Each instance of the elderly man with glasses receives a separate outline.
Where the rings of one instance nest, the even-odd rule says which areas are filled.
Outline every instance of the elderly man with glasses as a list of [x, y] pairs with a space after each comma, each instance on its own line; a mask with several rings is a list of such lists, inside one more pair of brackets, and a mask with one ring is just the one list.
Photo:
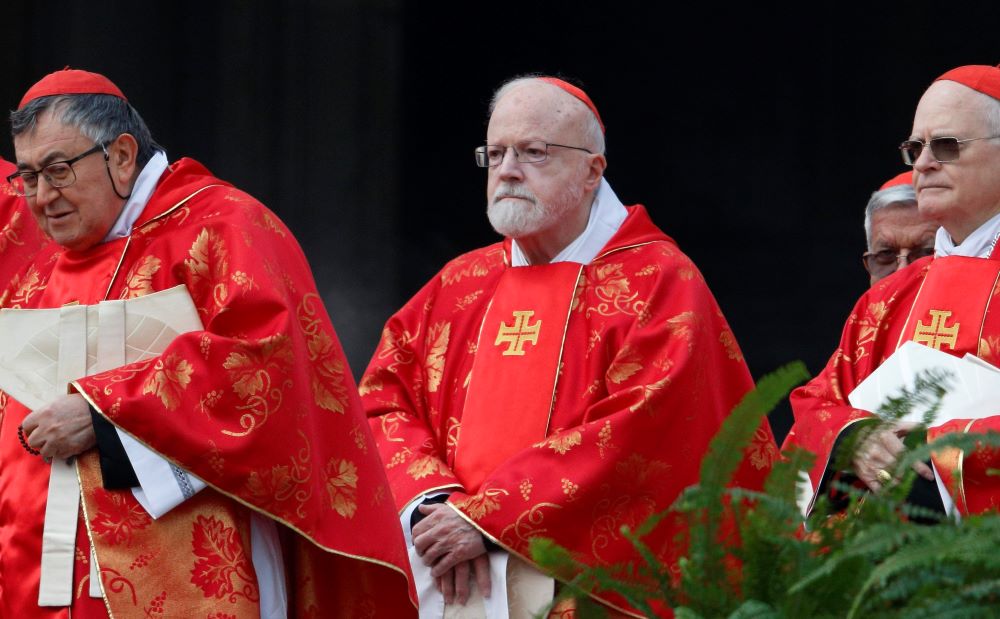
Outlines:
[[[0, 617], [170, 617], [405, 616], [416, 612], [408, 594], [405, 547], [387, 483], [345, 360], [302, 253], [289, 230], [263, 205], [188, 158], [171, 164], [121, 90], [103, 75], [70, 69], [49, 74], [29, 89], [11, 118], [18, 169], [7, 178], [57, 248], [33, 262], [32, 290], [20, 298], [21, 311], [0, 315], [0, 386], [7, 392], [0, 402]], [[54, 367], [50, 383], [36, 380]]]
[[[832, 475], [851, 475], [875, 492], [901, 475], [894, 468], [905, 437], [915, 427], [908, 422], [870, 435], [856, 452], [849, 471], [831, 471], [837, 441], [871, 417], [871, 413], [850, 407], [846, 397], [902, 344], [911, 340], [959, 357], [969, 353], [1000, 366], [1000, 312], [995, 304], [1000, 258], [997, 241], [1000, 236], [1000, 67], [972, 65], [957, 68], [943, 74], [926, 90], [916, 109], [911, 136], [899, 146], [905, 163], [913, 166], [913, 184], [921, 216], [937, 225], [934, 257], [882, 279], [858, 301], [844, 329], [840, 345], [824, 370], [813, 381], [792, 393], [795, 421], [784, 447], [804, 447], [818, 456], [810, 475], [810, 489], [823, 488]], [[995, 508], [1000, 500], [1000, 482], [988, 472], [1000, 465], [994, 452], [961, 455], [953, 452], [934, 455], [933, 470], [926, 462], [913, 465], [919, 475], [915, 488], [929, 486], [936, 502], [965, 514]], [[970, 432], [1000, 429], [1000, 416], [983, 419], [956, 419], [929, 430], [929, 440], [948, 432]], [[815, 493], [803, 492], [803, 510], [809, 510]], [[948, 490], [940, 494], [932, 486], [937, 476]]]
[[872, 194], [866, 206], [864, 226], [866, 235], [867, 250], [862, 257], [872, 285], [889, 275], [925, 257], [933, 255], [935, 235], [939, 225], [925, 218], [917, 208], [916, 194], [912, 182], [913, 173], [911, 169], [896, 176], [888, 181]]
[[[454, 259], [389, 320], [360, 388], [403, 520], [423, 617], [441, 617], [446, 605], [465, 604], [466, 616], [527, 617], [553, 598], [554, 584], [526, 562], [532, 537], [550, 537], [593, 566], [640, 559], [618, 530], [669, 506], [684, 488], [697, 481], [700, 459], [726, 415], [753, 385], [741, 352], [701, 274], [675, 243], [652, 223], [643, 205], [624, 207], [605, 179], [604, 128], [594, 103], [580, 88], [555, 77], [526, 77], [507, 82], [494, 94], [485, 145], [475, 148], [475, 161], [486, 173], [487, 218], [505, 240]], [[743, 486], [759, 488], [777, 451], [766, 421], [748, 450], [737, 479]], [[674, 563], [680, 551], [677, 523], [665, 521], [646, 541], [662, 561]], [[609, 607], [636, 614], [620, 597], [598, 597]]]

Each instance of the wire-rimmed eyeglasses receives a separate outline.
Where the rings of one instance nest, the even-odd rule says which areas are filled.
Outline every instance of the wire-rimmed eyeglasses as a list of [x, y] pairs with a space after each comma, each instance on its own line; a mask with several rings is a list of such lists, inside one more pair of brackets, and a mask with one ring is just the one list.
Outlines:
[[936, 137], [926, 142], [919, 140], [907, 140], [901, 143], [899, 147], [904, 161], [907, 165], [913, 166], [926, 146], [930, 147], [932, 157], [939, 163], [946, 163], [955, 161], [959, 159], [961, 144], [981, 140], [1000, 138], [1000, 136], [989, 136], [976, 138], [962, 139], [948, 136], [946, 137]]
[[476, 147], [475, 152], [476, 162], [479, 167], [494, 167], [501, 164], [508, 148], [512, 149], [516, 160], [520, 163], [538, 163], [544, 161], [548, 156], [548, 147], [556, 147], [577, 150], [593, 155], [592, 151], [585, 148], [552, 143], [546, 143], [542, 141], [525, 141], [510, 145], [493, 145], [489, 144]]

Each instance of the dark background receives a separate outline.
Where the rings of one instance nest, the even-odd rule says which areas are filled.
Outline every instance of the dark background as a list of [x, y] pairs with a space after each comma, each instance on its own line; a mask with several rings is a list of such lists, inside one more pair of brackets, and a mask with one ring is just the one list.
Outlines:
[[[735, 331], [755, 377], [797, 358], [817, 372], [835, 347], [844, 318], [868, 282], [859, 258], [863, 248], [862, 212], [871, 190], [904, 169], [895, 146], [908, 135], [916, 101], [933, 78], [956, 65], [1000, 63], [1000, 2], [888, 3], [801, 2], [783, 7], [706, 2], [678, 5], [620, 2], [427, 2], [396, 0], [347, 0], [284, 2], [48, 2], [8, 0], [4, 4], [2, 104], [13, 109], [26, 89], [44, 74], [67, 65], [105, 73], [121, 87], [173, 159], [189, 155], [270, 206], [293, 230], [311, 260], [316, 279], [357, 377], [362, 373], [386, 319], [451, 257], [496, 239], [485, 218], [485, 174], [474, 166], [472, 148], [484, 140], [486, 107], [492, 90], [505, 79], [524, 72], [548, 72], [578, 78], [597, 105], [608, 129], [608, 178], [625, 204], [644, 202], [655, 220], [699, 264]], [[772, 418], [779, 437], [788, 428], [786, 410]], [[11, 158], [10, 140], [1, 141], [0, 154]]]

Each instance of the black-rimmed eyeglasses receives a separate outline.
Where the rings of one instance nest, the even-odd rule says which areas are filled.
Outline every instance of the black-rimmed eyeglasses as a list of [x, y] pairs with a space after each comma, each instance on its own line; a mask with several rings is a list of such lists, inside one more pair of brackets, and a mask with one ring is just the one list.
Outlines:
[[988, 136], [984, 137], [965, 139], [959, 139], [955, 137], [937, 137], [925, 142], [918, 140], [906, 140], [899, 146], [904, 162], [908, 165], [913, 166], [926, 146], [930, 147], [932, 157], [939, 163], [946, 163], [955, 161], [959, 159], [961, 144], [981, 140], [1000, 138], [1000, 136]]
[[479, 167], [494, 167], [501, 164], [508, 148], [512, 149], [516, 160], [520, 163], [538, 163], [544, 161], [548, 156], [548, 147], [556, 147], [582, 151], [592, 155], [592, 151], [585, 148], [552, 143], [547, 143], [540, 141], [526, 141], [511, 145], [487, 145], [476, 147], [475, 152], [476, 162]]
[[103, 151], [106, 162], [109, 157], [106, 148], [106, 143], [98, 144], [81, 154], [71, 159], [53, 162], [38, 170], [21, 170], [8, 176], [7, 180], [16, 193], [25, 197], [30, 197], [36, 195], [38, 187], [38, 178], [40, 174], [52, 188], [67, 188], [76, 181], [76, 176], [72, 166], [75, 163], [92, 154]]

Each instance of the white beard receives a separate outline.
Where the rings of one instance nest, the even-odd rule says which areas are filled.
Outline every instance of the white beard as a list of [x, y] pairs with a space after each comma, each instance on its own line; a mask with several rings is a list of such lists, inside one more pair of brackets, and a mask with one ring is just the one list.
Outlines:
[[570, 186], [558, 195], [555, 202], [548, 204], [542, 202], [523, 184], [502, 183], [495, 191], [488, 204], [487, 212], [490, 223], [496, 232], [506, 237], [515, 238], [528, 237], [558, 226], [575, 205], [579, 204], [582, 198], [582, 189]]

